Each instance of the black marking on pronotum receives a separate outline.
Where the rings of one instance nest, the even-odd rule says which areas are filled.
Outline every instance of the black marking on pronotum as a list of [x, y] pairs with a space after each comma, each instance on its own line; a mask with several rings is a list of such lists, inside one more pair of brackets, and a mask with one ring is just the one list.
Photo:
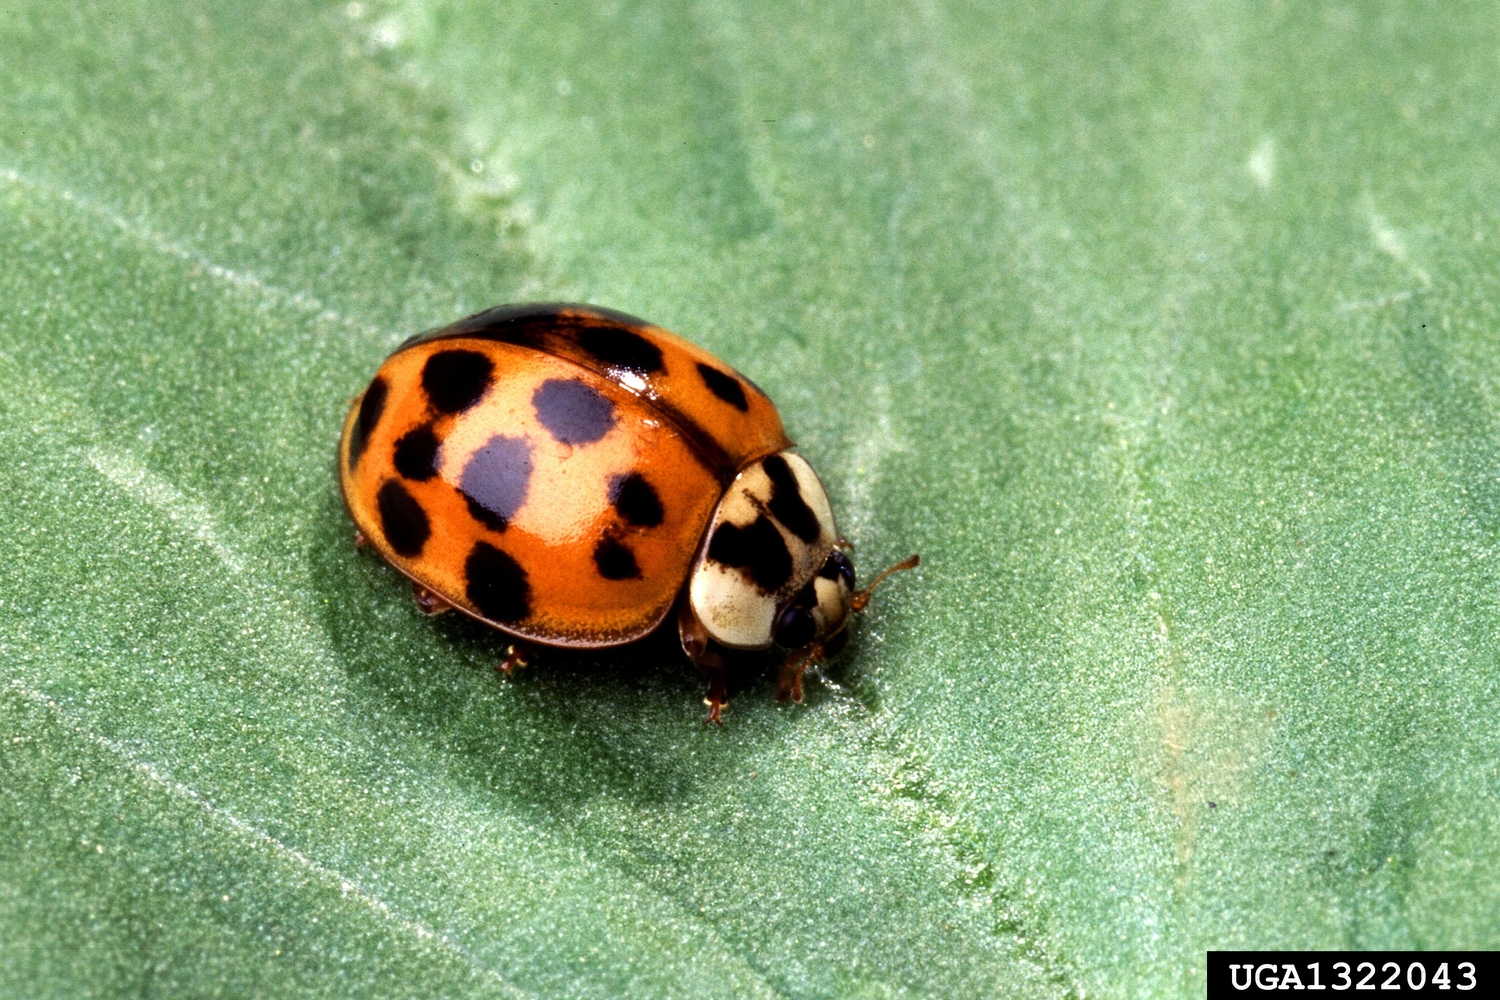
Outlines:
[[593, 556], [599, 574], [606, 579], [617, 580], [636, 578], [640, 576], [640, 571], [633, 553], [630, 549], [614, 538], [605, 537], [596, 545]]
[[367, 388], [360, 402], [358, 414], [351, 429], [348, 454], [348, 463], [351, 469], [356, 465], [367, 445], [370, 436], [383, 413], [388, 392], [387, 383], [377, 375]]
[[538, 419], [553, 437], [561, 443], [572, 445], [590, 444], [603, 438], [613, 426], [616, 420], [614, 404], [600, 392], [578, 379], [548, 379], [533, 392], [532, 403]]
[[804, 542], [811, 543], [817, 540], [821, 530], [817, 517], [802, 497], [798, 480], [786, 460], [779, 454], [764, 459], [763, 467], [772, 481], [773, 489], [769, 508], [773, 516], [793, 534]]
[[792, 569], [791, 556], [780, 533], [767, 517], [760, 515], [749, 525], [742, 528], [727, 522], [723, 523], [715, 530], [708, 549], [708, 558], [728, 566], [748, 570], [753, 581], [765, 592], [774, 592], [784, 585], [790, 577]]
[[471, 455], [460, 476], [459, 487], [473, 516], [492, 530], [503, 531], [526, 501], [533, 469], [530, 444], [523, 438], [494, 435]]
[[424, 424], [408, 432], [396, 441], [394, 452], [394, 467], [403, 478], [414, 481], [425, 481], [436, 475], [436, 457], [440, 443], [430, 425]]
[[383, 533], [387, 542], [398, 555], [413, 559], [420, 554], [431, 533], [430, 522], [423, 508], [398, 480], [393, 479], [385, 482], [377, 493], [377, 505]]
[[739, 381], [726, 373], [704, 363], [698, 363], [696, 367], [705, 384], [715, 396], [742, 412], [748, 411], [748, 400]]
[[[440, 328], [415, 335], [403, 343], [397, 351], [419, 344], [447, 340], [473, 339], [516, 345], [568, 359], [595, 370], [608, 379], [611, 367], [628, 367], [599, 360], [585, 349], [577, 337], [581, 330], [618, 331], [646, 340], [638, 331], [651, 325], [636, 317], [603, 307], [564, 303], [531, 303], [496, 307]], [[663, 395], [646, 401], [676, 429], [689, 444], [696, 459], [724, 486], [728, 485], [743, 466], [743, 456], [734, 455]], [[744, 382], [754, 388], [754, 383], [744, 378]]]
[[421, 378], [423, 387], [434, 408], [441, 413], [459, 413], [477, 403], [489, 386], [493, 376], [493, 364], [484, 354], [465, 350], [447, 350], [432, 354], [424, 365]]
[[632, 472], [627, 475], [615, 476], [611, 483], [609, 493], [610, 500], [615, 509], [626, 522], [637, 527], [656, 527], [662, 523], [664, 513], [658, 494], [646, 479], [639, 472]]
[[662, 371], [664, 367], [662, 352], [657, 346], [639, 334], [619, 327], [601, 326], [586, 326], [577, 330], [575, 336], [578, 346], [599, 361], [610, 366], [625, 369], [641, 375], [646, 375]]
[[478, 541], [465, 560], [466, 596], [484, 617], [493, 621], [512, 622], [527, 618], [531, 613], [529, 580], [526, 572], [515, 559], [505, 552], [483, 541]]

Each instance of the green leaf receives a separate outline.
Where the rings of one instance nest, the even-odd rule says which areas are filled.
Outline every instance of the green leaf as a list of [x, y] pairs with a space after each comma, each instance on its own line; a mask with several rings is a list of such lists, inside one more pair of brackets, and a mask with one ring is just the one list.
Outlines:
[[[1484, 4], [857, 4], [356, 2], [338, 5], [18, 1], [0, 11], [0, 680], [0, 993], [30, 996], [969, 997], [1202, 996], [1207, 948], [1500, 948], [1500, 756], [1495, 545], [1500, 526], [1500, 233], [1495, 10]], [[774, 664], [756, 660], [733, 679], [726, 726], [704, 727], [703, 686], [667, 636], [619, 652], [547, 655], [509, 682], [493, 672], [504, 638], [467, 622], [420, 617], [398, 575], [354, 548], [331, 466], [342, 414], [384, 355], [409, 334], [504, 300], [589, 300], [648, 317], [704, 344], [765, 387], [827, 484], [864, 574], [920, 550], [922, 569], [890, 580], [801, 707], [774, 703]]]

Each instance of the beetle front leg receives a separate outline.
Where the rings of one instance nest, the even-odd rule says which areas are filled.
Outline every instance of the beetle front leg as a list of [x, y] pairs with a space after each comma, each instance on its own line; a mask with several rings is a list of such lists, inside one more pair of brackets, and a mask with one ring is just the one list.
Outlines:
[[709, 690], [703, 702], [710, 707], [710, 713], [704, 724], [712, 723], [722, 725], [722, 711], [727, 705], [727, 692], [724, 668], [721, 659], [717, 666], [700, 664], [700, 669], [709, 677]]
[[722, 711], [727, 705], [727, 690], [723, 657], [711, 648], [711, 642], [706, 631], [685, 600], [678, 616], [679, 634], [683, 650], [695, 667], [708, 678], [709, 686], [705, 702], [711, 709], [705, 723], [722, 724]]
[[816, 642], [808, 646], [790, 653], [783, 662], [780, 669], [776, 699], [783, 702], [789, 700], [798, 703], [803, 702], [803, 693], [802, 680], [806, 670], [825, 658], [825, 651], [822, 642]]

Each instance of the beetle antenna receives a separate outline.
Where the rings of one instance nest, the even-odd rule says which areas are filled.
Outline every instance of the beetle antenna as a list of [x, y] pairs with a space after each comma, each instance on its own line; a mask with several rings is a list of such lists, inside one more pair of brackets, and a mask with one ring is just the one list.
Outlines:
[[895, 572], [907, 570], [917, 567], [920, 563], [920, 555], [914, 554], [906, 559], [882, 571], [872, 582], [869, 586], [853, 595], [850, 604], [851, 610], [859, 611], [867, 606], [875, 589], [886, 577]]

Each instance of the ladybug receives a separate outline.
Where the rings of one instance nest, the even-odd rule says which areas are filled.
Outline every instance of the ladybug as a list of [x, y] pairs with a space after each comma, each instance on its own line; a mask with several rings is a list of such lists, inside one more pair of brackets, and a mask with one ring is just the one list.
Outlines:
[[[388, 357], [347, 415], [337, 457], [343, 498], [363, 542], [412, 581], [420, 609], [430, 614], [454, 608], [526, 643], [573, 648], [607, 648], [640, 639], [660, 626], [674, 610], [683, 650], [709, 680], [709, 721], [717, 721], [726, 702], [723, 649], [786, 648], [777, 697], [801, 701], [802, 672], [840, 649], [851, 612], [864, 608], [874, 586], [859, 591], [825, 491], [812, 467], [794, 451], [775, 407], [759, 388], [709, 353], [657, 326], [612, 310], [576, 304], [503, 305], [406, 340]], [[501, 668], [525, 662], [514, 644]], [[879, 575], [916, 566], [916, 555]]]

